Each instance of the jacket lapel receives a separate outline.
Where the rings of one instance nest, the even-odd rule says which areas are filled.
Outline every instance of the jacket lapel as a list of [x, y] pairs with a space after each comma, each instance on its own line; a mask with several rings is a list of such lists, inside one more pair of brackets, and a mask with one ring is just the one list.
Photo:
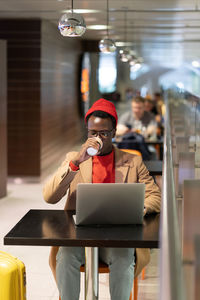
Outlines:
[[[130, 161], [130, 156], [129, 154], [124, 152], [115, 147], [114, 146], [115, 156], [115, 182], [118, 183], [123, 183], [127, 182], [127, 177], [130, 166], [131, 168], [133, 164], [132, 158]], [[93, 182], [92, 181], [92, 158], [90, 158], [81, 164], [80, 165], [80, 171], [82, 179], [82, 182], [89, 183]]]
[[89, 158], [89, 159], [85, 161], [81, 164], [80, 165], [80, 171], [82, 179], [82, 182], [85, 183], [91, 183], [92, 181], [92, 158]]
[[132, 160], [130, 160], [130, 156], [126, 153], [119, 150], [118, 148], [114, 147], [115, 153], [115, 182], [118, 183], [123, 183], [127, 182], [127, 178], [129, 169], [133, 164]]

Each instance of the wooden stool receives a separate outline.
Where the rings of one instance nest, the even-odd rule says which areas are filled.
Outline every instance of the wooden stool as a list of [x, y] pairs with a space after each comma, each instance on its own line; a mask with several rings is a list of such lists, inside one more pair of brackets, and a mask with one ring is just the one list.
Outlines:
[[141, 152], [137, 150], [133, 149], [119, 149], [121, 150], [128, 153], [133, 154], [140, 156], [142, 156]]
[[145, 268], [143, 268], [141, 276], [141, 279], [144, 280], [145, 278]]

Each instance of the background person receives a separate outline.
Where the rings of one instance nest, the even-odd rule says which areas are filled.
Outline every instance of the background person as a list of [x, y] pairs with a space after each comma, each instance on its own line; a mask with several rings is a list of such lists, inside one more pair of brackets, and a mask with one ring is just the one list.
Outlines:
[[164, 131], [163, 120], [164, 122], [162, 115], [163, 114], [158, 113], [158, 110], [156, 106], [156, 102], [154, 100], [150, 99], [145, 99], [145, 111], [149, 112], [153, 114], [154, 114], [155, 118], [155, 120], [157, 123], [157, 137], [159, 137], [163, 136]]
[[156, 139], [157, 128], [157, 124], [155, 120], [155, 116], [152, 113], [145, 111], [144, 100], [145, 99], [140, 96], [139, 96], [132, 99], [131, 108], [131, 109], [120, 116], [119, 121], [117, 127], [116, 135], [118, 136], [122, 136], [129, 132], [136, 132], [142, 134], [145, 138]]
[[145, 99], [144, 106], [145, 111], [152, 113], [154, 116], [159, 115], [158, 112], [157, 108], [156, 107], [155, 101], [151, 99]]
[[154, 95], [154, 101], [155, 101], [158, 112], [163, 118], [165, 114], [165, 106], [164, 101], [162, 97], [160, 92], [155, 92]]
[[[98, 99], [92, 106], [86, 114], [85, 119], [88, 132], [88, 138], [82, 146], [79, 152], [72, 152], [68, 153], [65, 160], [50, 180], [45, 184], [43, 192], [45, 201], [49, 203], [57, 203], [61, 198], [67, 194], [66, 210], [74, 210], [76, 207], [76, 189], [78, 183], [104, 183], [115, 182], [125, 183], [138, 182], [145, 183], [145, 205], [144, 214], [154, 212], [160, 212], [160, 191], [142, 161], [141, 157], [123, 152], [113, 146], [112, 141], [115, 135], [117, 122], [117, 115], [114, 104], [104, 99]], [[110, 292], [112, 300], [128, 300], [130, 295], [133, 282], [134, 274], [137, 276], [144, 266], [149, 262], [150, 256], [149, 249], [109, 248], [100, 248], [99, 253], [100, 259], [104, 262], [108, 264], [110, 271]], [[50, 265], [57, 283], [60, 295], [62, 300], [78, 300], [80, 291], [80, 266], [85, 263], [84, 248], [78, 247], [52, 247], [50, 255]], [[99, 146], [96, 140], [97, 135], [102, 141], [103, 145], [96, 156], [91, 157], [87, 153], [87, 149], [91, 146], [98, 149]]]

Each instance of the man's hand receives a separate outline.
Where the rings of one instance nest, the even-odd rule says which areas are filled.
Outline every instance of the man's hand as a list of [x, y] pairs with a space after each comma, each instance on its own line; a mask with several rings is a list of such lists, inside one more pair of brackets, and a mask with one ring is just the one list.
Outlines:
[[118, 124], [117, 127], [116, 136], [121, 136], [129, 132], [130, 130], [128, 127], [122, 124]]
[[90, 147], [92, 147], [96, 149], [99, 149], [99, 144], [95, 138], [88, 138], [86, 142], [82, 145], [80, 150], [77, 155], [72, 161], [72, 163], [78, 167], [79, 167], [79, 164], [89, 159], [91, 156], [88, 155], [87, 150]]

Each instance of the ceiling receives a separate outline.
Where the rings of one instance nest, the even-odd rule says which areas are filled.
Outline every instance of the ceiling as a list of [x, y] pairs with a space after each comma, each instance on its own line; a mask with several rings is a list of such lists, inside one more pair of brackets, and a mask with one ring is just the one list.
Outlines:
[[[133, 49], [149, 64], [158, 64], [164, 66], [176, 67], [184, 61], [189, 63], [193, 60], [198, 60], [200, 54], [199, 50], [200, 42], [200, 0], [129, 0], [109, 0], [109, 37], [119, 44], [119, 42], [126, 42], [126, 45]], [[71, 0], [0, 0], [0, 18], [38, 18], [48, 20], [56, 24], [63, 13], [67, 10], [71, 8]], [[106, 29], [102, 30], [97, 30], [89, 29], [91, 25], [107, 25], [107, 0], [73, 0], [74, 9], [87, 9], [96, 10], [96, 12], [84, 13], [83, 16], [86, 22], [87, 30], [82, 38], [99, 40], [106, 36]]]

